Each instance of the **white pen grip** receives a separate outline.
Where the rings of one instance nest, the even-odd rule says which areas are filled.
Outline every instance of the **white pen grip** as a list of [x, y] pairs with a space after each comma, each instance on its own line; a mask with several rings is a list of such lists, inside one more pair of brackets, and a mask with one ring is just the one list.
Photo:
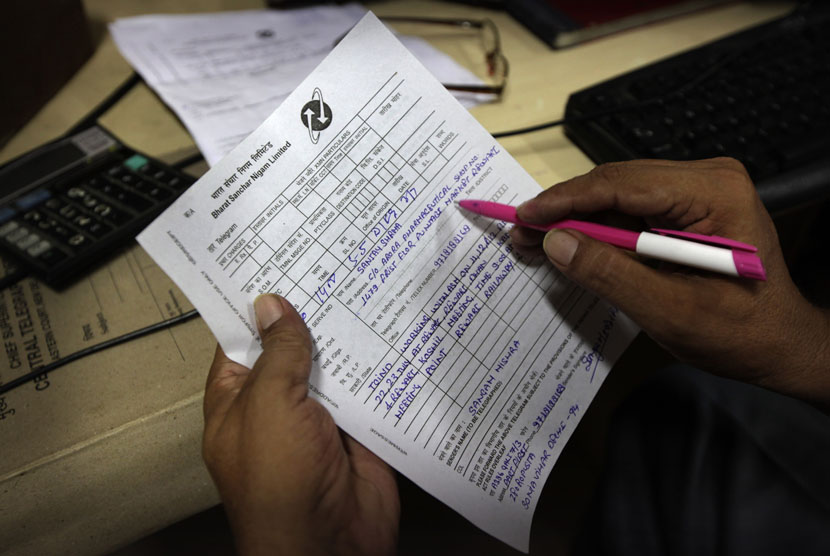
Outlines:
[[733, 256], [732, 250], [651, 233], [644, 232], [639, 235], [636, 246], [636, 252], [648, 257], [711, 271], [718, 272], [733, 276], [738, 276]]

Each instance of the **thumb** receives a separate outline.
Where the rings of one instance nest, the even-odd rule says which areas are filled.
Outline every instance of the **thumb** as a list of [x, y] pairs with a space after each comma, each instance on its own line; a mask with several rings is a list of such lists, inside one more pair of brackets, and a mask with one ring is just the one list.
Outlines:
[[258, 383], [268, 383], [267, 390], [279, 398], [300, 401], [307, 397], [311, 360], [311, 340], [309, 331], [301, 317], [287, 300], [275, 294], [265, 294], [257, 297], [254, 302], [257, 323], [262, 341], [263, 351], [253, 367], [253, 379]]
[[547, 233], [544, 239], [544, 251], [553, 264], [568, 278], [610, 302], [636, 321], [641, 326], [647, 329], [662, 326], [671, 320], [670, 310], [687, 292], [691, 285], [682, 277], [661, 272], [648, 267], [616, 247], [593, 239], [573, 230], [556, 229]]

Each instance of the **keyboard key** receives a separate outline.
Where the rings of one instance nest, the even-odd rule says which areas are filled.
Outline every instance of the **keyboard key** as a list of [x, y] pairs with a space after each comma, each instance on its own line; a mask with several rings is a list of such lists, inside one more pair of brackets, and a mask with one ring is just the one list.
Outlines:
[[84, 231], [96, 239], [100, 239], [112, 231], [112, 228], [105, 224], [101, 222], [93, 222], [88, 226], [84, 227]]
[[78, 214], [78, 210], [74, 206], [67, 204], [62, 207], [58, 212], [61, 216], [67, 219], [72, 219]]
[[117, 209], [110, 205], [102, 203], [93, 208], [93, 212], [117, 227], [125, 224], [133, 218], [123, 211]]
[[42, 239], [38, 234], [32, 232], [15, 242], [16, 247], [22, 250], [25, 250], [37, 243]]
[[107, 217], [115, 211], [109, 205], [103, 204], [98, 204], [94, 209], [94, 213], [102, 217]]
[[113, 197], [122, 204], [138, 212], [144, 211], [154, 205], [152, 202], [135, 193], [123, 189], [113, 196]]
[[86, 191], [80, 187], [72, 187], [67, 190], [67, 196], [71, 199], [78, 199], [82, 198], [86, 195]]
[[26, 228], [18, 227], [9, 233], [5, 235], [5, 239], [9, 242], [15, 244], [29, 235], [30, 233]]
[[54, 220], [50, 220], [49, 223], [48, 231], [55, 236], [61, 239], [66, 239], [71, 236], [73, 232], [68, 228], [62, 224]]
[[153, 178], [164, 183], [168, 182], [171, 178], [171, 174], [166, 171], [162, 169], [156, 169], [152, 174]]
[[134, 183], [132, 185], [132, 189], [139, 192], [146, 194], [147, 190], [151, 188], [151, 187], [155, 187], [155, 184], [143, 179], [139, 179]]
[[74, 218], [73, 223], [74, 224], [80, 227], [85, 227], [91, 224], [93, 221], [91, 217], [84, 215], [80, 215]]
[[6, 236], [15, 230], [19, 228], [19, 224], [14, 221], [10, 221], [0, 227], [0, 237], [4, 237]]
[[139, 154], [135, 154], [124, 161], [124, 165], [132, 170], [137, 171], [142, 169], [149, 162], [147, 158]]
[[172, 192], [162, 187], [154, 186], [146, 192], [149, 196], [159, 201], [167, 199], [174, 194]]
[[125, 171], [121, 171], [116, 177], [117, 180], [123, 184], [130, 185], [137, 181], [137, 177], [129, 172]]
[[67, 243], [72, 247], [76, 249], [80, 249], [87, 246], [89, 244], [89, 240], [82, 234], [75, 234], [68, 238]]
[[47, 240], [40, 240], [37, 244], [30, 247], [26, 250], [27, 254], [31, 256], [36, 258], [42, 255], [52, 248], [52, 244]]
[[37, 223], [45, 218], [43, 214], [37, 210], [33, 210], [28, 212], [23, 215], [23, 219], [28, 222], [36, 225]]
[[111, 229], [109, 226], [87, 215], [80, 215], [72, 221], [72, 224], [97, 239], [102, 237], [108, 233]]
[[103, 179], [93, 184], [89, 184], [91, 188], [100, 193], [107, 195], [111, 195], [116, 190], [116, 186], [112, 182], [107, 179]]

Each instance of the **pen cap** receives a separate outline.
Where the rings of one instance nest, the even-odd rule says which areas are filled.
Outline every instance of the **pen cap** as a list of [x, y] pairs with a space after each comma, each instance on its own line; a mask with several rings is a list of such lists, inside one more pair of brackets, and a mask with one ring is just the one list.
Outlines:
[[735, 250], [733, 254], [734, 263], [740, 276], [764, 281], [766, 280], [766, 272], [760, 259], [757, 255], [743, 251]]

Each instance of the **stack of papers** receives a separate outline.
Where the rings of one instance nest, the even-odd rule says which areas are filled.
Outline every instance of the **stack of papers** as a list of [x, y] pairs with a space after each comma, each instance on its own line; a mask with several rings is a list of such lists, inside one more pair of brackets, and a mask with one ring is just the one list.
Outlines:
[[[291, 10], [257, 10], [190, 15], [153, 15], [119, 19], [110, 25], [110, 30], [122, 54], [180, 118], [210, 165], [217, 162], [268, 117], [333, 48], [336, 41], [352, 28], [367, 11], [356, 3], [343, 6], [328, 6]], [[452, 83], [481, 83], [476, 76], [424, 41], [414, 37], [401, 37], [405, 44], [439, 80]], [[458, 93], [458, 98], [468, 107], [492, 99], [490, 94]]]

